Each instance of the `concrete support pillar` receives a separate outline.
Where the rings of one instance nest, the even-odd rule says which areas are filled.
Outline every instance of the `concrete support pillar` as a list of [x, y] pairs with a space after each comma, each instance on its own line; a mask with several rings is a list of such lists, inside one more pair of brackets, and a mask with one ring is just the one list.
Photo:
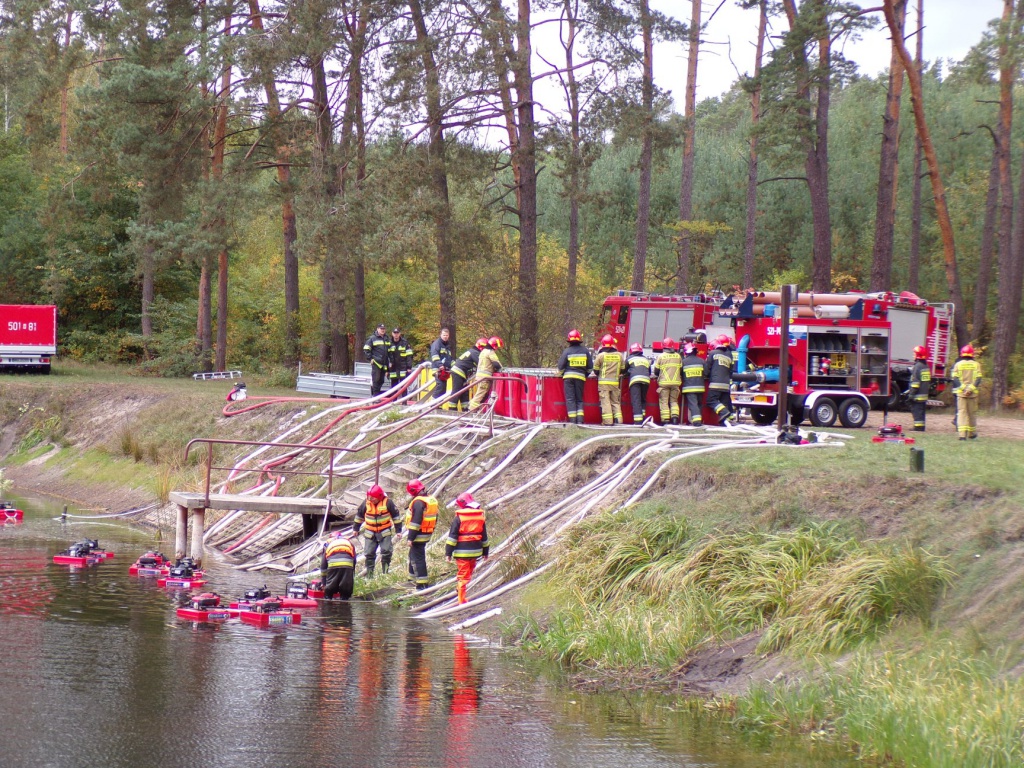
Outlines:
[[202, 508], [193, 509], [192, 518], [192, 533], [191, 556], [198, 566], [202, 564], [204, 548], [203, 544], [205, 532], [205, 514], [206, 510]]
[[188, 511], [185, 506], [177, 505], [177, 513], [175, 543], [175, 558], [179, 559], [186, 556], [188, 519]]

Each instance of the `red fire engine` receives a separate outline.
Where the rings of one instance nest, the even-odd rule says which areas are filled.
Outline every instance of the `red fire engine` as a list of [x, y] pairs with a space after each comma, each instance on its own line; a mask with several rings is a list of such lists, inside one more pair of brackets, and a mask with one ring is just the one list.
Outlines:
[[605, 333], [615, 337], [617, 349], [624, 352], [634, 343], [638, 342], [647, 350], [660, 351], [662, 339], [669, 337], [678, 340], [692, 330], [715, 329], [720, 325], [723, 332], [731, 331], [731, 321], [720, 318], [719, 309], [726, 296], [720, 293], [689, 296], [657, 295], [620, 290], [605, 299], [601, 326], [595, 338], [600, 339]]

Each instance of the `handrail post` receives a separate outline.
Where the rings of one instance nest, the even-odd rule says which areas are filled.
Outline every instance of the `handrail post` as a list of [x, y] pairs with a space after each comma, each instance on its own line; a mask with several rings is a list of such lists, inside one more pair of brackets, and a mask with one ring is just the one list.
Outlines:
[[333, 475], [334, 453], [334, 449], [332, 448], [329, 453], [328, 483], [328, 497], [330, 497], [333, 491]]
[[379, 486], [380, 473], [381, 451], [381, 445], [382, 441], [378, 440], [376, 447], [375, 477], [375, 484]]
[[207, 442], [208, 447], [205, 477], [205, 506], [208, 508], [210, 504], [210, 485], [211, 475], [213, 443]]

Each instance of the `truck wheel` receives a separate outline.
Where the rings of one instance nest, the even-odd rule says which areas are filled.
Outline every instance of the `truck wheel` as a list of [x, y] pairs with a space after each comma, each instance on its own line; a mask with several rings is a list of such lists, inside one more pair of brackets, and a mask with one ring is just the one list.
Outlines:
[[750, 411], [752, 420], [758, 425], [765, 426], [774, 422], [777, 417], [777, 409], [763, 408], [751, 408]]
[[813, 425], [819, 427], [829, 427], [833, 426], [837, 418], [838, 413], [836, 403], [830, 398], [825, 397], [816, 401], [810, 412], [810, 420]]
[[860, 428], [866, 423], [868, 416], [868, 410], [862, 401], [856, 398], [851, 398], [840, 404], [839, 418], [843, 426], [847, 428]]

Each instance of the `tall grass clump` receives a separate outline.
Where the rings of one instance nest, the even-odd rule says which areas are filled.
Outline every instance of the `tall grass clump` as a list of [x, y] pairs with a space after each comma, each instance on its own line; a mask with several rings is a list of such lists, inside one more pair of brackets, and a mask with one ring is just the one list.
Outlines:
[[795, 731], [827, 729], [856, 744], [863, 759], [931, 768], [998, 768], [1024, 765], [1024, 680], [1005, 676], [1003, 666], [991, 658], [973, 656], [948, 641], [930, 641], [921, 648], [882, 653], [858, 652], [843, 668], [830, 671], [824, 678], [800, 684], [764, 684], [736, 702], [739, 725], [777, 727]]

